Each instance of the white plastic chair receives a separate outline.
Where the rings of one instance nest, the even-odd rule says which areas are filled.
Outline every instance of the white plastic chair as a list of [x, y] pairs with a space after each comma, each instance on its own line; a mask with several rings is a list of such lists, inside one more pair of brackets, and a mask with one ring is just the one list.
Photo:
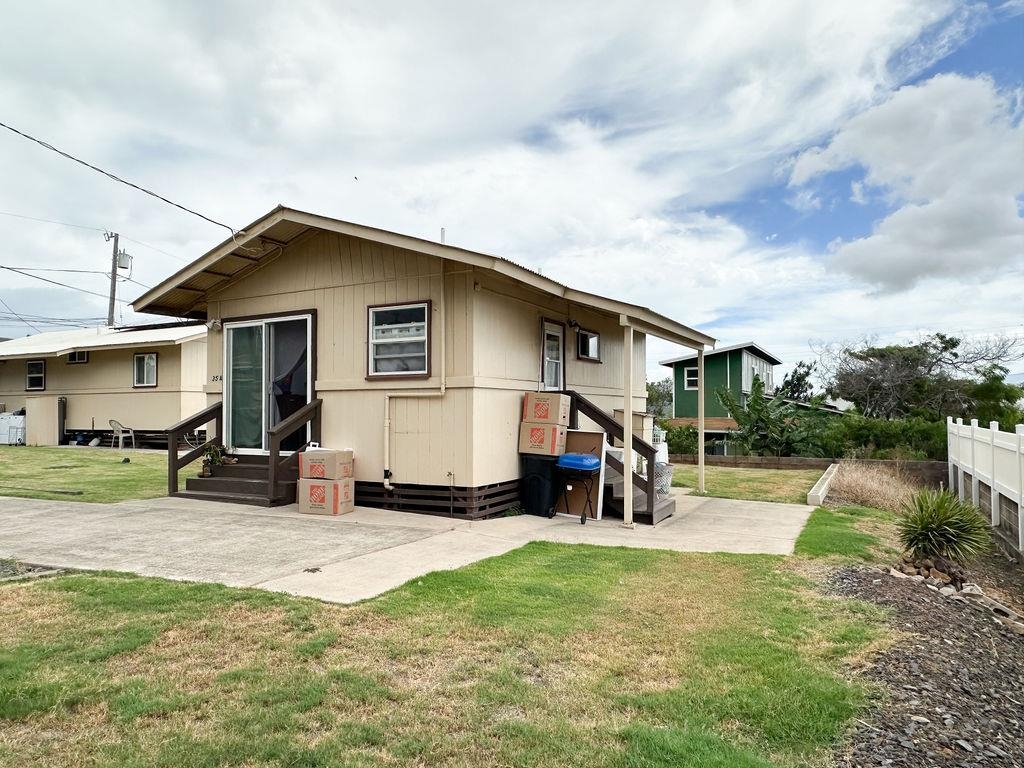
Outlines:
[[115, 440], [117, 441], [119, 450], [123, 450], [124, 446], [124, 439], [127, 434], [131, 440], [131, 445], [134, 450], [136, 446], [134, 431], [126, 427], [116, 420], [112, 419], [108, 421], [113, 432], [111, 440], [111, 446], [113, 449]]

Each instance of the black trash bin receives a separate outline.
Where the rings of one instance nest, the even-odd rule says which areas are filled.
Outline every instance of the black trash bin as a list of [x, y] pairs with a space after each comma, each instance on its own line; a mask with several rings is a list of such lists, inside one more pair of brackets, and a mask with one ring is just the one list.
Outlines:
[[553, 517], [560, 489], [557, 477], [557, 456], [548, 456], [525, 454], [522, 457], [521, 501], [526, 512], [530, 514]]

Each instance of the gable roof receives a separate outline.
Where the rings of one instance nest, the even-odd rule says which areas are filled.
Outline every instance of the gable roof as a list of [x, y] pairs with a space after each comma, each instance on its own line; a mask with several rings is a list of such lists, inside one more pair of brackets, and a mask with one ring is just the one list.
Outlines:
[[103, 327], [45, 332], [25, 337], [0, 342], [0, 360], [11, 359], [59, 356], [75, 351], [139, 347], [165, 346], [179, 344], [204, 337], [208, 331], [204, 325], [194, 324], [176, 324], [154, 325], [128, 327]]
[[696, 349], [714, 345], [715, 339], [645, 307], [577, 290], [506, 259], [393, 232], [288, 208], [280, 205], [247, 226], [243, 232], [226, 240], [132, 302], [134, 311], [206, 320], [206, 296], [210, 291], [221, 288], [258, 268], [263, 260], [275, 256], [286, 247], [305, 237], [313, 230], [329, 231], [438, 257], [495, 272], [546, 293], [625, 318], [637, 330]]
[[[773, 355], [757, 344], [753, 341], [750, 341], [717, 348], [713, 351], [705, 353], [705, 358], [735, 350], [748, 350], [753, 352], [757, 356], [765, 360], [773, 365], [778, 365], [782, 364], [782, 360]], [[676, 363], [697, 358], [695, 352], [685, 354], [680, 356], [660, 361], [661, 365], [671, 367]]]

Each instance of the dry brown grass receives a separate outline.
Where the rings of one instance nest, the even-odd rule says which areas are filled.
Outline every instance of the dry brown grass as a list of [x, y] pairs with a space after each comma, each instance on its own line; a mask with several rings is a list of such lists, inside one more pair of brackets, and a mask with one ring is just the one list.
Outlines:
[[893, 467], [845, 461], [841, 461], [838, 466], [835, 476], [829, 490], [827, 502], [829, 506], [861, 506], [890, 511], [898, 512], [906, 501], [915, 493], [920, 490], [920, 486], [894, 463]]

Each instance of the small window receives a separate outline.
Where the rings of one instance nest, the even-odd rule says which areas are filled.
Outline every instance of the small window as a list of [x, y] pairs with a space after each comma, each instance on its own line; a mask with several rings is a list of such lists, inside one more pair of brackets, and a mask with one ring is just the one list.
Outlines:
[[600, 334], [582, 329], [578, 329], [577, 334], [577, 359], [600, 362]]
[[68, 354], [67, 363], [70, 364], [84, 364], [89, 362], [89, 355], [88, 351], [83, 351], [75, 351]]
[[429, 302], [412, 304], [371, 307], [369, 313], [368, 376], [396, 376], [429, 375]]
[[45, 360], [31, 360], [26, 362], [26, 390], [45, 390]]
[[684, 385], [686, 390], [694, 390], [698, 388], [698, 369], [695, 367], [684, 368], [685, 383]]
[[134, 387], [153, 387], [157, 386], [157, 353], [140, 353], [134, 355]]

